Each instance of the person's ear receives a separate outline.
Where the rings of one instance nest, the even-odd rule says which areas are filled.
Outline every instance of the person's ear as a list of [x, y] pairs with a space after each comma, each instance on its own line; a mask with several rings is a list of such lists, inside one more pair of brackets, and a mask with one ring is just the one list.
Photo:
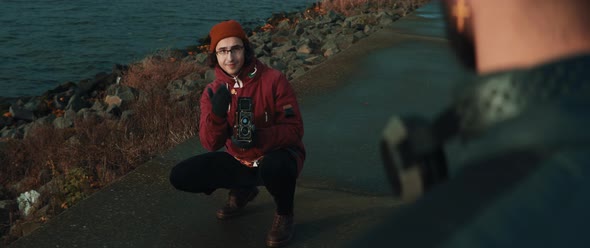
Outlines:
[[459, 60], [467, 69], [474, 71], [476, 70], [477, 66], [473, 27], [473, 16], [477, 13], [474, 13], [472, 6], [473, 1], [469, 0], [442, 0], [441, 3], [446, 26], [447, 38], [449, 39], [451, 48], [453, 49]]
[[473, 38], [473, 19], [474, 13], [471, 0], [443, 0], [442, 2], [446, 20], [448, 27], [454, 29], [458, 34], [465, 35], [470, 38]]

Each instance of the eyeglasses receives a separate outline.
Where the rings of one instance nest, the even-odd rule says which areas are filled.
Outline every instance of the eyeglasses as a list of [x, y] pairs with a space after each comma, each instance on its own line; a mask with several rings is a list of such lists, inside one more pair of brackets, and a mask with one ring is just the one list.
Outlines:
[[241, 52], [244, 48], [243, 46], [237, 45], [236, 45], [227, 50], [220, 50], [216, 51], [216, 54], [219, 56], [224, 56], [229, 54], [233, 54], [237, 52]]

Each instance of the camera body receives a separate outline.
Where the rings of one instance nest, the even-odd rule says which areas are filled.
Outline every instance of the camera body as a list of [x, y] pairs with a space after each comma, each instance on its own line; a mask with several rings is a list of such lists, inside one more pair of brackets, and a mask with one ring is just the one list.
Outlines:
[[393, 116], [390, 120], [384, 130], [381, 142], [381, 153], [387, 176], [390, 182], [394, 196], [403, 201], [410, 202], [414, 201], [426, 192], [432, 189], [434, 186], [447, 180], [449, 176], [445, 153], [442, 144], [443, 140], [439, 140], [435, 134], [436, 126], [424, 118], [414, 116], [406, 117]]
[[236, 123], [234, 127], [235, 140], [247, 144], [252, 143], [253, 139], [253, 135], [255, 128], [253, 123], [254, 119], [252, 99], [251, 97], [238, 97], [238, 108], [236, 114]]

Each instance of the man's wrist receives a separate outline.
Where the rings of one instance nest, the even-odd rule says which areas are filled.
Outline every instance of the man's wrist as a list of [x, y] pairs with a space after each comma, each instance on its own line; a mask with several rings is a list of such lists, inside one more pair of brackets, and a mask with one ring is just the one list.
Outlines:
[[211, 112], [209, 116], [209, 118], [213, 124], [222, 124], [226, 122], [226, 117], [221, 117], [212, 112]]

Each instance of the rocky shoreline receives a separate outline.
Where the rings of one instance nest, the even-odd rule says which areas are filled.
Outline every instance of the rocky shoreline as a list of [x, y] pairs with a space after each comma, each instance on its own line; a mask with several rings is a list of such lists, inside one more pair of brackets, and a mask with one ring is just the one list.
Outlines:
[[[268, 25], [251, 29], [249, 38], [255, 49], [256, 56], [264, 63], [284, 73], [289, 80], [299, 77], [312, 68], [383, 26], [390, 24], [405, 14], [403, 10], [397, 9], [370, 13], [367, 5], [367, 13], [347, 17], [332, 11], [322, 13], [313, 6], [302, 12], [276, 14], [269, 20]], [[87, 115], [91, 112], [103, 117], [120, 117], [120, 103], [132, 101], [141, 93], [131, 88], [122, 86], [118, 82], [129, 66], [116, 64], [110, 73], [103, 72], [90, 79], [84, 79], [77, 83], [66, 82], [39, 96], [11, 98], [0, 98], [0, 139], [14, 138], [19, 139], [25, 138], [33, 127], [49, 123], [58, 128], [72, 126], [74, 117]], [[215, 74], [211, 70], [199, 75], [192, 75], [192, 78], [171, 82], [169, 89], [178, 95], [182, 95], [198, 86], [211, 82]], [[207, 44], [193, 47], [194, 50], [177, 50], [170, 54], [174, 60], [179, 59], [205, 65], [208, 54], [202, 51]]]
[[[392, 23], [419, 6], [404, 7], [396, 5], [386, 8], [364, 5], [357, 9], [355, 14], [344, 15], [333, 11], [327, 11], [319, 4], [315, 4], [301, 12], [274, 14], [263, 27], [246, 28], [257, 57], [264, 63], [284, 73], [289, 80], [296, 78], [377, 30]], [[110, 73], [102, 72], [92, 78], [82, 80], [77, 83], [67, 82], [39, 96], [11, 98], [0, 98], [0, 152], [12, 140], [26, 140], [36, 128], [46, 126], [58, 129], [73, 128], [78, 120], [97, 119], [104, 119], [116, 122], [126, 122], [130, 117], [139, 114], [128, 107], [138, 101], [149, 99], [149, 94], [141, 89], [126, 85], [123, 80], [131, 65], [122, 65], [116, 64]], [[29, 234], [43, 223], [49, 203], [37, 199], [40, 195], [51, 194], [53, 180], [49, 180], [39, 188], [28, 188], [20, 187], [20, 183], [13, 185], [0, 185], [0, 235], [9, 234], [12, 238]], [[201, 90], [214, 79], [214, 71], [205, 66], [207, 58], [207, 40], [203, 38], [203, 43], [186, 49], [151, 55], [151, 58], [169, 62], [180, 61], [208, 69], [197, 71], [185, 77], [167, 82], [165, 89], [170, 101], [185, 105], [187, 96], [196, 91]]]

